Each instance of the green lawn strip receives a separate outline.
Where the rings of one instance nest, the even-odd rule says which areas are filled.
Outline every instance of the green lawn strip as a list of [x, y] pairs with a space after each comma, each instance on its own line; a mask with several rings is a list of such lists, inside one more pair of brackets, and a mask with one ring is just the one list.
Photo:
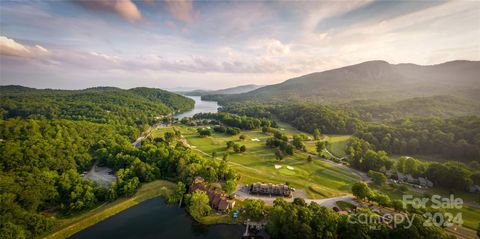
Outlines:
[[44, 237], [47, 238], [53, 239], [62, 238], [67, 238], [78, 232], [87, 228], [122, 211], [127, 209], [149, 199], [159, 196], [165, 197], [174, 191], [175, 184], [171, 182], [162, 180], [158, 180], [149, 183], [143, 184], [133, 197], [127, 198], [122, 198], [110, 203], [102, 205], [94, 209], [87, 212], [72, 216], [73, 217], [59, 219], [55, 230], [50, 234]]
[[327, 135], [329, 144], [327, 148], [331, 153], [337, 157], [342, 157], [346, 155], [345, 152], [347, 145], [348, 141], [351, 137], [351, 135]]

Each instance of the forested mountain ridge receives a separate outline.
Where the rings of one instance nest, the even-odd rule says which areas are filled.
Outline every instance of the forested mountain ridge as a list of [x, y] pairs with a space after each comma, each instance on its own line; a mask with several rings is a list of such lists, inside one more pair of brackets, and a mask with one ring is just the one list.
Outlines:
[[228, 88], [217, 90], [210, 91], [208, 90], [196, 90], [185, 92], [179, 92], [186, 95], [194, 96], [213, 95], [219, 95], [226, 94], [224, 95], [237, 94], [246, 93], [257, 89], [263, 87], [262, 85], [248, 84], [250, 85], [242, 85], [230, 88]]
[[41, 90], [17, 86], [0, 86], [0, 117], [5, 119], [14, 117], [29, 118], [44, 117], [48, 119], [58, 119], [85, 120], [98, 123], [117, 122], [121, 122], [131, 125], [137, 125], [148, 124], [158, 116], [169, 114], [179, 111], [187, 110], [193, 107], [194, 101], [188, 98], [166, 91], [158, 89], [142, 88], [135, 88], [126, 90], [110, 87], [99, 87], [82, 90], [53, 90], [49, 89]]
[[455, 61], [429, 66], [423, 66], [412, 64], [390, 64], [384, 61], [370, 61], [358, 64], [321, 72], [313, 73], [288, 80], [279, 84], [266, 86], [250, 92], [231, 96], [209, 97], [223, 102], [248, 100], [271, 101], [288, 101], [295, 100], [319, 103], [344, 103], [356, 100], [378, 99], [387, 100], [400, 100], [415, 97], [426, 97], [438, 95], [453, 95], [460, 97], [480, 100], [480, 61]]
[[[158, 122], [161, 115], [166, 115], [193, 108], [194, 100], [159, 89], [137, 88], [127, 90], [111, 87], [99, 87], [80, 90], [41, 90], [18, 86], [0, 86], [0, 238], [37, 238], [51, 230], [56, 220], [50, 216], [45, 216], [45, 210], [60, 216], [90, 209], [101, 203], [113, 200], [124, 195], [132, 195], [141, 183], [168, 177], [175, 178], [177, 171], [189, 179], [194, 177], [189, 172], [181, 173], [192, 165], [198, 167], [199, 162], [214, 168], [220, 167], [209, 160], [199, 158], [183, 147], [170, 147], [166, 142], [151, 142], [148, 146], [136, 148], [130, 143], [149, 125]], [[95, 160], [114, 169], [117, 180], [108, 189], [100, 187], [93, 181], [84, 180], [79, 173], [92, 167]], [[185, 167], [177, 167], [180, 160], [187, 162]]]

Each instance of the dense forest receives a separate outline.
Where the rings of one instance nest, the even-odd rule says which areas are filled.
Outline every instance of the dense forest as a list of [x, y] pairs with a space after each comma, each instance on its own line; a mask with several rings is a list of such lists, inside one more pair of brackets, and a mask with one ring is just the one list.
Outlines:
[[[0, 169], [0, 238], [32, 238], [40, 236], [52, 228], [55, 221], [43, 215], [53, 212], [69, 214], [89, 209], [102, 202], [114, 199], [123, 195], [131, 195], [141, 183], [158, 178], [173, 178], [189, 182], [193, 176], [199, 174], [210, 180], [219, 178], [235, 180], [235, 175], [224, 165], [213, 163], [197, 156], [181, 146], [170, 145], [164, 141], [147, 143], [138, 149], [134, 148], [131, 143], [147, 125], [158, 121], [158, 116], [171, 114], [176, 111], [190, 109], [193, 105], [193, 100], [164, 91], [155, 89], [139, 88], [128, 90], [113, 88], [97, 88], [75, 91], [51, 90], [39, 90], [15, 86], [0, 87], [0, 110], [1, 114], [0, 127], [0, 150], [1, 154]], [[100, 187], [92, 181], [82, 179], [79, 173], [90, 168], [95, 160], [114, 169], [118, 180], [107, 189]]]
[[388, 117], [379, 122], [362, 119], [365, 112], [339, 107], [305, 103], [274, 103], [267, 105], [256, 102], [234, 103], [223, 106], [221, 111], [242, 115], [270, 118], [276, 118], [288, 123], [300, 130], [311, 133], [318, 128], [322, 133], [333, 134], [352, 134], [371, 143], [373, 149], [386, 151], [393, 154], [414, 155], [430, 155], [442, 158], [468, 163], [480, 160], [480, 118], [476, 115], [447, 118], [430, 117], [426, 118], [393, 118]]
[[444, 119], [435, 118], [425, 119], [415, 119], [417, 120], [404, 119], [391, 122], [389, 124], [371, 125], [355, 134], [358, 137], [370, 142], [376, 149], [383, 150], [396, 154], [402, 154], [413, 155], [417, 154], [432, 155], [441, 155], [446, 158], [453, 159], [467, 163], [480, 160], [480, 118], [475, 116]]
[[247, 103], [227, 104], [220, 109], [221, 111], [233, 113], [240, 115], [245, 115], [254, 117], [277, 118], [280, 120], [288, 123], [300, 130], [311, 133], [316, 129], [320, 129], [321, 133], [336, 134], [340, 134], [353, 133], [364, 127], [363, 121], [359, 119], [358, 115], [354, 112], [341, 109], [335, 107], [306, 103], [274, 103], [267, 106], [261, 103], [249, 102]]
[[375, 146], [363, 139], [353, 137], [348, 144], [347, 152], [349, 155], [349, 162], [351, 166], [362, 171], [367, 172], [372, 171], [376, 172], [381, 171], [387, 171], [400, 172], [405, 174], [409, 174], [416, 178], [423, 177], [430, 179], [436, 186], [442, 187], [452, 192], [457, 190], [462, 191], [468, 191], [473, 184], [480, 184], [480, 165], [477, 161], [473, 161], [468, 164], [451, 161], [441, 163], [437, 162], [426, 162], [418, 160], [412, 157], [401, 157], [397, 160], [390, 160], [385, 151], [376, 151]]
[[137, 126], [148, 125], [155, 121], [156, 117], [173, 113], [179, 111], [183, 111], [193, 107], [194, 101], [188, 98], [158, 89], [140, 88], [125, 90], [109, 87], [100, 87], [81, 90], [40, 90], [18, 86], [0, 86], [0, 116], [4, 119], [17, 117], [26, 118], [37, 118], [58, 119], [83, 120], [99, 123], [120, 124], [124, 125]]

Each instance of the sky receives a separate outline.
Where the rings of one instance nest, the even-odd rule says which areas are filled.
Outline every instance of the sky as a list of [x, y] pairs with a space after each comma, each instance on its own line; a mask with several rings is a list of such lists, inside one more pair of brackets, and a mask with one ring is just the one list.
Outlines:
[[374, 1], [370, 0], [354, 1], [211, 1], [99, 0], [12, 1], [0, 0], [0, 85], [14, 84], [38, 88], [77, 89], [98, 86], [112, 86], [127, 88], [142, 86], [170, 89], [200, 88], [205, 89], [217, 89], [247, 84], [275, 84], [294, 77], [372, 60], [384, 60], [393, 64], [402, 63], [412, 63], [424, 65], [436, 64], [454, 60], [480, 60], [480, 1]]

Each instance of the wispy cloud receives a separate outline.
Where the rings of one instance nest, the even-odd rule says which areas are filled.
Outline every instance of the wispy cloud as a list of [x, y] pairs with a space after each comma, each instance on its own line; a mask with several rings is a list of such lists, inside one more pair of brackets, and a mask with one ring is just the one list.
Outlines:
[[107, 11], [115, 13], [119, 15], [123, 18], [128, 21], [133, 22], [139, 21], [142, 17], [140, 12], [135, 3], [130, 0], [92, 0], [94, 1], [88, 0], [75, 0], [74, 2], [83, 6], [88, 9], [99, 11]]
[[188, 23], [192, 22], [194, 20], [193, 1], [191, 0], [165, 0], [165, 4], [168, 11], [172, 16], [178, 20]]
[[45, 48], [39, 45], [30, 46], [26, 45], [24, 45], [16, 41], [5, 36], [0, 36], [0, 55], [3, 55], [19, 57], [35, 57], [44, 56], [50, 53], [49, 52], [46, 48]]
[[[382, 59], [393, 63], [408, 62], [420, 64], [433, 64], [456, 59], [480, 60], [480, 16], [478, 11], [480, 3], [472, 1], [385, 3], [370, 0], [358, 1], [277, 2], [263, 1], [232, 2], [190, 1], [161, 1], [100, 0], [96, 1], [55, 2], [44, 1], [26, 2], [6, 2], [0, 5], [1, 14], [0, 23], [0, 52], [2, 83], [25, 79], [26, 83], [33, 74], [36, 79], [68, 87], [77, 79], [92, 79], [88, 86], [107, 79], [114, 85], [131, 84], [146, 78], [151, 86], [173, 86], [186, 83], [222, 87], [247, 83], [267, 84], [281, 81], [295, 76], [375, 59]], [[125, 24], [125, 20], [135, 22], [140, 24]], [[119, 17], [106, 16], [109, 11]]]

